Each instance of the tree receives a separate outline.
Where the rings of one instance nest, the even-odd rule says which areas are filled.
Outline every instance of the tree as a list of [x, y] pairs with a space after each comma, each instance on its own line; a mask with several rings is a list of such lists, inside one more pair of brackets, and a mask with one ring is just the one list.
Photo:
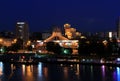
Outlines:
[[50, 52], [53, 52], [54, 46], [54, 42], [47, 42], [46, 45], [46, 50]]
[[85, 55], [85, 56], [90, 54], [90, 44], [87, 43], [87, 39], [82, 39], [80, 40], [79, 41], [79, 46], [78, 51], [80, 55]]
[[32, 46], [30, 45], [26, 47], [28, 48], [27, 49], [28, 51], [32, 51]]
[[20, 44], [16, 43], [15, 43], [13, 44], [9, 47], [10, 52], [11, 51], [17, 52], [20, 48], [21, 50], [21, 48]]
[[51, 42], [47, 42], [46, 47], [47, 51], [52, 52], [55, 54], [59, 54], [57, 55], [61, 54], [61, 49], [62, 47], [57, 43]]

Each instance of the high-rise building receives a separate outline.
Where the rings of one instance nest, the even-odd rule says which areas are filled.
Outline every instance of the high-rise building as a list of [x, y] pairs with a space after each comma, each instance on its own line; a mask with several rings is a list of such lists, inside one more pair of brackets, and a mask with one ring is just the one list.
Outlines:
[[117, 22], [117, 38], [120, 39], [120, 15]]
[[17, 22], [16, 27], [16, 38], [19, 39], [23, 40], [24, 45], [28, 42], [29, 38], [29, 28], [27, 23], [25, 22]]

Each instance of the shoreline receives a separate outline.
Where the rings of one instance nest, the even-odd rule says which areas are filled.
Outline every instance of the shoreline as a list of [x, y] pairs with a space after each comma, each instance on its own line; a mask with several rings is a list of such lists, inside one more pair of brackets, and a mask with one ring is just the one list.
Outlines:
[[[102, 66], [102, 65], [111, 66], [115, 66], [120, 67], [120, 62], [115, 61], [116, 58], [120, 57], [120, 56], [110, 56], [106, 58], [101, 56], [84, 56], [76, 55], [78, 56], [72, 55], [57, 55], [59, 56], [54, 55], [50, 55], [46, 54], [47, 55], [41, 55], [37, 54], [37, 57], [35, 53], [24, 53], [26, 54], [20, 53], [16, 53], [18, 54], [4, 54], [0, 56], [0, 61], [4, 63], [8, 63], [19, 64], [24, 64], [28, 65], [33, 64], [39, 64], [39, 62], [53, 64], [74, 64], [89, 65], [94, 65], [99, 66], [97, 65]], [[104, 59], [102, 63], [101, 61], [102, 57]], [[107, 59], [110, 58], [109, 60]], [[24, 59], [23, 57], [24, 55]], [[113, 59], [114, 57], [114, 61]]]
[[19, 64], [32, 65], [39, 64], [41, 62], [41, 63], [52, 64], [63, 64], [68, 65], [75, 64], [86, 65], [99, 66], [105, 65], [106, 66], [116, 67], [120, 67], [120, 64], [114, 63], [91, 63], [83, 62], [85, 63], [79, 62], [75, 62], [61, 61], [42, 61], [30, 62], [19, 62], [15, 61], [17, 62], [13, 61], [15, 62], [11, 61], [2, 61], [0, 62], [6, 63], [15, 64]]

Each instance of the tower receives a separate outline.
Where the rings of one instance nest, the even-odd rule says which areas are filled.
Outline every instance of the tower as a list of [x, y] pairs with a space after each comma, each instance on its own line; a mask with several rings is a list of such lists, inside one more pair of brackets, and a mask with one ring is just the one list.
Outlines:
[[117, 38], [120, 39], [120, 15], [117, 22]]
[[17, 22], [16, 25], [16, 38], [19, 39], [23, 40], [23, 45], [26, 45], [27, 41], [28, 43], [29, 37], [29, 31], [28, 24], [25, 22]]

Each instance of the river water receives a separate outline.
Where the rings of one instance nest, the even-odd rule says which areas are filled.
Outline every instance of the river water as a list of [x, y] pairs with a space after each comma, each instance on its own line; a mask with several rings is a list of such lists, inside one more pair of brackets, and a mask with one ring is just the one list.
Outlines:
[[120, 81], [120, 67], [110, 67], [110, 66], [108, 67], [103, 65], [101, 66], [84, 65], [74, 64], [47, 64], [39, 62], [39, 64], [37, 65], [32, 65], [16, 64], [4, 63], [0, 62], [0, 81]]

